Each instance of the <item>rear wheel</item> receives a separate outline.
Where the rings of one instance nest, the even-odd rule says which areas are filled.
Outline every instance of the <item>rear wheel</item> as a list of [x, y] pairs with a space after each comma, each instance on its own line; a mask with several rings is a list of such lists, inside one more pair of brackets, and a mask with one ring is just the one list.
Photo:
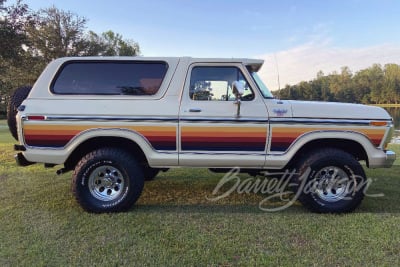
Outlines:
[[114, 148], [102, 148], [94, 151], [88, 154], [80, 160], [75, 169], [72, 182], [73, 192], [78, 203], [87, 211], [96, 213], [109, 212], [118, 212], [127, 210], [137, 201], [143, 189], [144, 180], [143, 173], [141, 169], [132, 155], [123, 150]]
[[7, 121], [9, 129], [13, 137], [17, 140], [18, 140], [17, 124], [16, 120], [16, 116], [18, 112], [18, 108], [27, 97], [31, 91], [32, 87], [28, 86], [24, 86], [24, 87], [17, 88], [12, 94], [9, 101], [7, 108]]
[[359, 162], [350, 154], [341, 150], [330, 148], [332, 149], [323, 149], [314, 151], [306, 156], [297, 166], [298, 171], [294, 178], [295, 184], [295, 192], [298, 193], [298, 199], [303, 205], [312, 211], [322, 213], [339, 213], [350, 212], [359, 206], [364, 196], [364, 191], [366, 184], [366, 177], [363, 169]]

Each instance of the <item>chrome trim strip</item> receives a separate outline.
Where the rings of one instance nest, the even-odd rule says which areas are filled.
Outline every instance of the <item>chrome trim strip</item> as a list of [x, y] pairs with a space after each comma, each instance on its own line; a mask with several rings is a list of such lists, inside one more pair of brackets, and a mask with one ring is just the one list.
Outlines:
[[212, 122], [219, 123], [231, 122], [246, 123], [268, 123], [268, 119], [258, 119], [250, 118], [252, 119], [240, 118], [236, 119], [236, 118], [232, 119], [228, 118], [221, 118], [194, 117], [182, 118], [172, 117], [174, 118], [168, 117], [126, 117], [104, 116], [46, 116], [46, 121], [78, 121], [82, 120], [89, 121], [115, 121], [138, 122], [179, 122], [177, 121], [186, 122], [209, 122], [214, 123]]
[[[134, 117], [122, 116], [124, 117], [111, 116], [48, 116], [44, 115], [46, 121], [55, 121], [59, 120], [68, 121], [78, 121], [82, 120], [89, 121], [115, 121], [138, 122], [178, 122], [200, 122], [223, 123], [227, 122], [240, 123], [266, 123], [277, 124], [281, 123], [288, 124], [339, 124], [362, 125], [370, 125], [371, 121], [384, 121], [391, 122], [390, 120], [384, 119], [346, 119], [324, 118], [259, 118], [235, 118], [217, 117], [213, 118], [205, 117]], [[25, 114], [22, 118], [22, 120], [27, 120], [28, 115]]]
[[269, 122], [269, 120], [267, 119], [258, 119], [250, 118], [252, 119], [240, 118], [235, 119], [225, 118], [212, 118], [192, 117], [186, 117], [184, 118], [180, 118], [179, 121], [182, 122], [203, 123], [201, 122], [210, 123], [225, 123], [229, 122], [236, 123], [261, 123], [265, 124]]
[[[376, 121], [377, 120], [365, 119], [332, 119], [328, 118], [324, 119], [320, 118], [270, 118], [271, 125], [272, 124], [277, 124], [281, 123], [290, 124], [300, 124], [298, 123], [305, 124], [337, 124], [366, 125], [370, 125], [371, 120], [372, 121]], [[378, 120], [381, 121], [388, 121], [386, 120]]]
[[250, 152], [252, 153], [235, 153], [240, 151], [230, 151], [233, 153], [229, 153], [226, 151], [221, 152], [215, 151], [209, 151], [201, 152], [189, 151], [180, 152], [179, 155], [236, 155], [255, 156], [264, 156], [269, 155], [265, 153], [265, 149], [264, 151], [260, 151], [259, 153]]
[[154, 122], [178, 122], [178, 118], [162, 117], [153, 117], [149, 118], [143, 117], [125, 117], [103, 116], [46, 116], [46, 120], [49, 121], [61, 121], [59, 120], [66, 121], [79, 121], [83, 120], [88, 121], [116, 121], [137, 122], [147, 122], [145, 121]]

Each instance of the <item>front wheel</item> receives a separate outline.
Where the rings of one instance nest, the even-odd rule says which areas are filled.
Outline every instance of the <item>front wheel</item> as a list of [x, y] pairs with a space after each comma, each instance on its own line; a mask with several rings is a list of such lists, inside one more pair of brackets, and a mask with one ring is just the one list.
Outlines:
[[144, 181], [143, 173], [135, 159], [132, 155], [123, 150], [114, 148], [103, 148], [92, 152], [83, 157], [77, 165], [74, 171], [72, 184], [75, 197], [79, 204], [87, 211], [96, 213], [111, 212], [118, 212], [127, 210], [133, 205], [140, 196], [143, 189]]
[[304, 160], [297, 165], [297, 173], [294, 178], [295, 190], [299, 200], [303, 205], [312, 211], [322, 213], [339, 213], [350, 212], [360, 205], [363, 198], [366, 184], [366, 177], [363, 169], [359, 162], [353, 156], [346, 152], [338, 149], [329, 148], [314, 151], [305, 156]]

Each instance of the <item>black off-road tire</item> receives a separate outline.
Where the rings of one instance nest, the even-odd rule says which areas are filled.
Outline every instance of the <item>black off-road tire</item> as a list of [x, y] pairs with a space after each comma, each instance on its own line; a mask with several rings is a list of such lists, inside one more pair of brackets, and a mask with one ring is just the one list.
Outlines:
[[363, 168], [359, 162], [350, 154], [344, 151], [333, 148], [327, 148], [313, 151], [304, 156], [302, 160], [297, 165], [296, 174], [293, 178], [294, 184], [293, 190], [297, 195], [299, 200], [305, 207], [314, 212], [321, 213], [344, 213], [354, 211], [360, 204], [364, 197], [366, 182], [366, 176]]
[[18, 88], [14, 91], [10, 97], [10, 99], [7, 108], [7, 121], [9, 129], [13, 137], [17, 140], [18, 140], [17, 124], [16, 120], [16, 116], [18, 112], [18, 108], [25, 99], [26, 99], [30, 92], [32, 88], [31, 86], [24, 86], [19, 88]]
[[119, 212], [128, 210], [137, 200], [140, 196], [144, 185], [144, 178], [142, 170], [140, 166], [132, 155], [122, 149], [114, 148], [102, 148], [89, 153], [80, 160], [75, 168], [72, 181], [72, 188], [75, 198], [82, 208], [89, 212], [98, 213]]

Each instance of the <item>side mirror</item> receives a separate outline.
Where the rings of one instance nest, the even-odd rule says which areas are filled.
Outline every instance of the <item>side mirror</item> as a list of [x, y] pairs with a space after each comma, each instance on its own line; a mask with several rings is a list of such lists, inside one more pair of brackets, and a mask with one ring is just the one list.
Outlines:
[[234, 81], [232, 84], [232, 91], [234, 95], [235, 95], [237, 99], [240, 99], [240, 95], [241, 96], [244, 94], [245, 88], [244, 84], [242, 82], [238, 81]]
[[245, 88], [244, 84], [239, 81], [234, 81], [232, 84], [232, 91], [236, 98], [236, 101], [233, 103], [237, 105], [237, 117], [240, 117], [241, 98], [241, 96], [244, 94]]

